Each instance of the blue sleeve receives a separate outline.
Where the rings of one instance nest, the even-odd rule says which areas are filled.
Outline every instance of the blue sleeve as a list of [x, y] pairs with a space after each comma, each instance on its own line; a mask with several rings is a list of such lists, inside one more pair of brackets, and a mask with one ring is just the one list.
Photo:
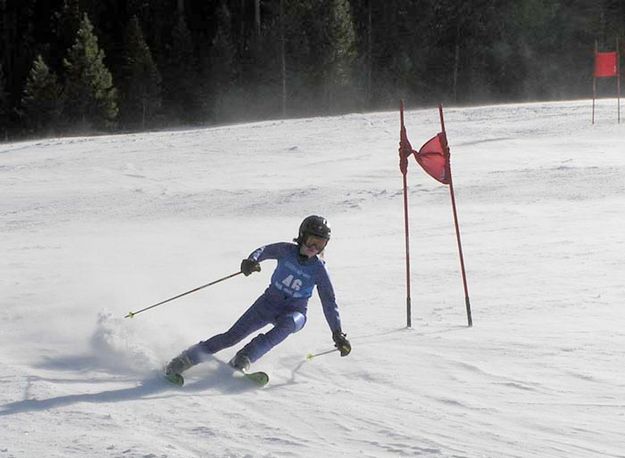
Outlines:
[[289, 252], [288, 251], [290, 244], [283, 242], [271, 244], [259, 248], [252, 252], [247, 258], [259, 262], [261, 262], [267, 259], [279, 259]]
[[336, 302], [334, 290], [328, 273], [324, 263], [322, 263], [320, 269], [317, 281], [317, 289], [322, 305], [324, 314], [327, 322], [332, 332], [337, 331], [341, 331], [341, 324], [338, 306]]

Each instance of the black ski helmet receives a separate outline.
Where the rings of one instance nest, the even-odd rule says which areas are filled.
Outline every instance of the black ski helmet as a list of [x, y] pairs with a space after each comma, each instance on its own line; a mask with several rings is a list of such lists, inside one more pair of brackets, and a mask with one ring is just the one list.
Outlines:
[[312, 215], [305, 218], [300, 225], [298, 237], [295, 241], [299, 244], [303, 243], [308, 235], [313, 235], [324, 239], [329, 240], [331, 236], [331, 229], [328, 222], [324, 217], [316, 215]]

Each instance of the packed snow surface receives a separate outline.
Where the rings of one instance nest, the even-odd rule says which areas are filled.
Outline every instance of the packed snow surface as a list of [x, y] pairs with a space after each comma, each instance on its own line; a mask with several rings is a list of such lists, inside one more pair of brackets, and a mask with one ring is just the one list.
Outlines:
[[[577, 101], [445, 109], [445, 117], [473, 321], [468, 328], [449, 188], [431, 179], [411, 158], [408, 171], [412, 281], [412, 327], [407, 329], [402, 180], [398, 165], [399, 112], [262, 122], [191, 130], [110, 136], [50, 139], [0, 145], [0, 457], [317, 457], [321, 456], [528, 457], [625, 457], [625, 125], [616, 122], [616, 100], [599, 101], [595, 126], [590, 123], [591, 102]], [[160, 376], [161, 367], [184, 348], [227, 329], [267, 286], [274, 262], [266, 261], [260, 274], [238, 276], [130, 318], [124, 315], [238, 271], [241, 259], [263, 244], [293, 239], [301, 219], [311, 213], [328, 217], [334, 234], [325, 253], [352, 353], [344, 359], [335, 352], [309, 360], [305, 357], [334, 347], [316, 294], [310, 302], [307, 326], [252, 366], [270, 373], [271, 381], [264, 389], [234, 375], [225, 364], [239, 347], [228, 349], [189, 371], [184, 388], [168, 385]], [[407, 134], [416, 149], [440, 130], [438, 111], [434, 108], [406, 111]]]

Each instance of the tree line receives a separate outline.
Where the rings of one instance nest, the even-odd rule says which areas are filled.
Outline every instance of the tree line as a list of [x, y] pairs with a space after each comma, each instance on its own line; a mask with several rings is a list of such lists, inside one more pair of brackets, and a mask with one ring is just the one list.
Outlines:
[[589, 96], [594, 42], [601, 49], [614, 50], [616, 37], [622, 38], [625, 25], [625, 0], [487, 0], [257, 0], [0, 0], [0, 135], [4, 138], [84, 132], [125, 131], [284, 117], [394, 108], [401, 97], [413, 106], [440, 102], [458, 104], [571, 98]]

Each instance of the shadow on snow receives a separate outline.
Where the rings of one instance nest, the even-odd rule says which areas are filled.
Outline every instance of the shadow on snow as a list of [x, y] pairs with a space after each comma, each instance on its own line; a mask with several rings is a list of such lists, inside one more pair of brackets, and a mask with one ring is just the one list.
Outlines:
[[[198, 380], [196, 376], [188, 377], [187, 382], [183, 387], [177, 387], [166, 380], [160, 371], [155, 371], [152, 375], [145, 378], [138, 385], [133, 387], [101, 391], [96, 393], [87, 393], [71, 394], [43, 399], [27, 399], [10, 403], [0, 406], [0, 416], [5, 416], [27, 412], [49, 410], [79, 403], [108, 403], [123, 402], [144, 399], [159, 399], [168, 397], [173, 393], [177, 395], [185, 395], [210, 390], [214, 390], [224, 395], [232, 395], [258, 389], [254, 383], [233, 372], [225, 363], [219, 361], [219, 365], [207, 371], [203, 370]], [[103, 380], [91, 380], [69, 379], [61, 382], [68, 383], [103, 383]], [[58, 383], [59, 379], [50, 379], [42, 377], [29, 377], [29, 381], [35, 380]], [[109, 383], [119, 382], [118, 378], [105, 381]]]

